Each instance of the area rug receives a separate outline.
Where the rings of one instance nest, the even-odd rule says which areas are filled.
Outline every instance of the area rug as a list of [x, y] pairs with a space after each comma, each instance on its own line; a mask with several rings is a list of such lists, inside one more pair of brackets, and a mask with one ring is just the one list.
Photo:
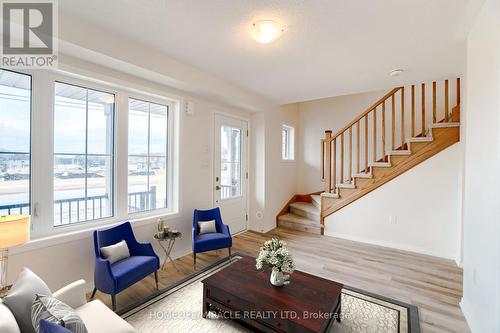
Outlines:
[[[132, 305], [119, 314], [141, 333], [160, 332], [186, 332], [193, 333], [198, 332], [215, 333], [219, 332], [240, 333], [250, 332], [249, 330], [231, 321], [220, 318], [215, 313], [210, 313], [206, 319], [202, 317], [202, 303], [203, 287], [201, 280], [230, 265], [241, 258], [238, 254], [230, 258], [221, 261], [199, 272], [137, 304]], [[350, 287], [345, 287], [342, 291], [342, 322], [333, 324], [329, 333], [346, 333], [350, 332], [363, 333], [419, 333], [418, 309], [414, 306], [393, 300]]]

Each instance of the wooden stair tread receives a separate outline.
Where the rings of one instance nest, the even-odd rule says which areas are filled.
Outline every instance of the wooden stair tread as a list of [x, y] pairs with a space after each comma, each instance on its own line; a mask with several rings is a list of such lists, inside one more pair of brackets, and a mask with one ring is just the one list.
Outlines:
[[332, 198], [334, 199], [339, 198], [339, 194], [338, 193], [334, 193], [330, 192], [331, 193], [326, 192], [322, 192], [324, 193], [321, 193], [321, 197], [325, 197]]
[[298, 202], [291, 203], [290, 206], [292, 208], [298, 209], [306, 212], [310, 214], [320, 215], [320, 212], [318, 208], [311, 203], [307, 202], [302, 202], [298, 201]]
[[342, 189], [352, 189], [356, 188], [356, 187], [354, 183], [355, 182], [350, 182], [352, 183], [342, 183], [336, 184], [336, 187]]
[[425, 136], [421, 137], [411, 137], [407, 139], [407, 142], [411, 143], [414, 142], [431, 142], [433, 141], [433, 137], [431, 136]]
[[390, 151], [389, 150], [388, 155], [403, 156], [406, 156], [411, 155], [411, 151], [409, 150], [395, 150], [394, 151]]
[[439, 123], [435, 123], [430, 125], [431, 128], [443, 128], [456, 127], [460, 127], [460, 123], [458, 122], [441, 122]]
[[283, 221], [312, 227], [321, 228], [325, 227], [318, 222], [290, 213], [287, 214], [283, 215], [282, 215], [278, 217], [278, 221]]
[[356, 178], [367, 179], [371, 179], [373, 177], [371, 173], [368, 173], [363, 172], [359, 173], [353, 174], [353, 177]]
[[390, 162], [370, 162], [369, 165], [370, 167], [374, 167], [389, 168], [392, 166]]

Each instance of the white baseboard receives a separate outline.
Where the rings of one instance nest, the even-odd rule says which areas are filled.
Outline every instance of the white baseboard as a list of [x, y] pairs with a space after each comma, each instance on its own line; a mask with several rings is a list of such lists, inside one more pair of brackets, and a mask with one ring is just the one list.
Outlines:
[[[470, 310], [471, 308], [463, 297], [459, 304], [462, 312], [468, 325], [471, 332], [488, 332], [485, 328], [481, 327], [471, 327], [471, 322], [473, 322], [473, 321], [470, 317], [472, 312]], [[482, 322], [480, 321], [477, 323], [479, 324]], [[472, 329], [475, 328], [475, 330]]]

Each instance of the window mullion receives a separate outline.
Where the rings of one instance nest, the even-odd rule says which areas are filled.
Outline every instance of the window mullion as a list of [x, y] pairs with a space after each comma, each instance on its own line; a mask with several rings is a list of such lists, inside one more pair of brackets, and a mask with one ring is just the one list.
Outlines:
[[[90, 90], [86, 89], [86, 117], [85, 122], [86, 120], [85, 129], [85, 177], [84, 181], [85, 183], [84, 187], [85, 187], [84, 191], [85, 195], [84, 204], [85, 214], [84, 212], [85, 220], [88, 220], [87, 217], [88, 189], [88, 135], [88, 129], [89, 125], [88, 121], [89, 115], [88, 103], [89, 97], [89, 91]], [[94, 211], [95, 207], [93, 207]], [[71, 215], [71, 210], [70, 213]], [[79, 222], [81, 221], [76, 221]]]
[[148, 193], [146, 196], [146, 210], [148, 210], [151, 208], [150, 201], [150, 171], [150, 155], [151, 135], [151, 103], [148, 103], [148, 131], [147, 160], [147, 187], [146, 192]]
[[119, 219], [126, 219], [128, 212], [128, 112], [124, 112], [128, 109], [128, 96], [124, 93], [119, 93], [116, 95], [115, 124], [116, 128], [115, 133], [115, 182], [116, 186], [115, 191], [116, 208], [117, 210], [116, 214]]
[[51, 73], [40, 71], [33, 75], [32, 131], [31, 158], [32, 163], [31, 168], [31, 192], [33, 207], [37, 211], [32, 213], [32, 238], [36, 238], [50, 233], [53, 227], [54, 211], [53, 175], [54, 165], [54, 143], [53, 139], [54, 119], [54, 100], [53, 102], [54, 88], [53, 79]]

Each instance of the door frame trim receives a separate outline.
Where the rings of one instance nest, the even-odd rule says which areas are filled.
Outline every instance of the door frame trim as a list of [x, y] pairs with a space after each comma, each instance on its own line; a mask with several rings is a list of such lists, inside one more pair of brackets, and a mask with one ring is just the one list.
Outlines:
[[211, 170], [211, 205], [215, 204], [214, 188], [215, 190], [215, 181], [214, 177], [215, 171], [215, 151], [216, 119], [217, 116], [222, 116], [245, 122], [247, 126], [248, 135], [246, 141], [245, 164], [246, 171], [248, 174], [248, 180], [245, 175], [244, 179], [246, 183], [245, 189], [246, 201], [246, 215], [248, 218], [245, 222], [245, 229], [240, 232], [244, 232], [249, 230], [250, 214], [249, 212], [250, 208], [250, 175], [251, 177], [250, 168], [250, 144], [251, 138], [250, 121], [250, 117], [246, 117], [232, 114], [224, 111], [214, 110], [212, 117], [212, 136], [211, 141], [212, 147]]

